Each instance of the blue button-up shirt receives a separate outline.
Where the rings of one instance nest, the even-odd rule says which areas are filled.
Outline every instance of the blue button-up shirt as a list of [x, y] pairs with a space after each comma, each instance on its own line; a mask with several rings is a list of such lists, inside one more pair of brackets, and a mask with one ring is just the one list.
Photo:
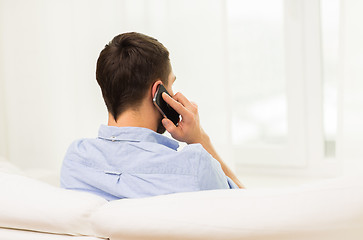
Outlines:
[[185, 192], [218, 189], [238, 188], [236, 184], [224, 174], [218, 161], [213, 158], [200, 144], [191, 144], [178, 151], [179, 143], [165, 136], [146, 128], [130, 127], [117, 127], [101, 125], [98, 138], [77, 140], [70, 145], [63, 162], [61, 173], [61, 187], [65, 188], [90, 192], [98, 195], [108, 200], [113, 200], [123, 198], [136, 198], [181, 192]]

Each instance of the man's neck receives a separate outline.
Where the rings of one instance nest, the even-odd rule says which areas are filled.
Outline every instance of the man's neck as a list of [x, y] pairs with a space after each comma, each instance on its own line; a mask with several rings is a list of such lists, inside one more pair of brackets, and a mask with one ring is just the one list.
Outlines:
[[114, 118], [109, 112], [108, 122], [108, 126], [125, 127], [139, 127], [146, 128], [150, 129], [154, 131], [157, 131], [157, 124], [153, 118], [148, 114], [144, 114], [140, 111], [130, 110], [126, 110], [128, 111], [123, 112], [118, 118], [116, 122]]

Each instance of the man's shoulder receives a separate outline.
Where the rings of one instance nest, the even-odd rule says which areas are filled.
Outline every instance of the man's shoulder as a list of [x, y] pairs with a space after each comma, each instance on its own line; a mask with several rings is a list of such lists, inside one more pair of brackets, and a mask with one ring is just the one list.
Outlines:
[[81, 138], [79, 139], [73, 140], [70, 145], [69, 144], [68, 150], [86, 150], [84, 149], [90, 146], [92, 146], [96, 144], [97, 144], [98, 140], [97, 138]]
[[80, 138], [82, 139], [77, 139], [72, 142], [68, 147], [65, 157], [66, 158], [70, 156], [76, 156], [87, 155], [92, 154], [92, 153], [95, 149], [99, 149], [95, 146], [98, 145], [99, 140], [94, 138]]

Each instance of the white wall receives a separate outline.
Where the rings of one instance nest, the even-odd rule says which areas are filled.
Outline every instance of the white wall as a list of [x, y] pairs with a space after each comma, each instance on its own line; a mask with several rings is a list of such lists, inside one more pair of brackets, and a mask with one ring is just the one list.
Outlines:
[[[1, 57], [0, 59], [0, 157], [2, 156], [7, 158], [8, 157], [7, 144], [7, 136], [6, 115], [6, 111], [5, 106], [6, 108], [5, 99], [5, 87], [3, 79], [3, 61]], [[2, 20], [3, 22], [2, 13], [2, 9], [3, 9], [2, 5], [2, 1], [0, 1], [0, 33], [3, 33], [2, 32]], [[0, 46], [2, 46], [3, 39], [0, 34]], [[2, 50], [0, 47], [0, 51]]]

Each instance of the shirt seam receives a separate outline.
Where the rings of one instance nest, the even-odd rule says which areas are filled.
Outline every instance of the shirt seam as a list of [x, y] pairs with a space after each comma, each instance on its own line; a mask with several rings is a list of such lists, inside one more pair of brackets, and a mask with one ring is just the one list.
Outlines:
[[[118, 136], [114, 136], [114, 138], [111, 138], [107, 136], [106, 137], [105, 130], [106, 132], [109, 126], [103, 125], [101, 125], [99, 129], [98, 136], [99, 139], [110, 141], [119, 141], [140, 142], [148, 142], [160, 144], [170, 148], [176, 150], [179, 146], [178, 142], [174, 140], [160, 134], [160, 136], [156, 135], [154, 135], [158, 133], [146, 128], [132, 127], [136, 129], [137, 129], [137, 131], [150, 136], [152, 139], [152, 141], [146, 138], [144, 139], [134, 139], [134, 136], [130, 139], [126, 138], [121, 138]], [[131, 131], [126, 131], [126, 129], [124, 133], [128, 134], [132, 134], [135, 135], [135, 133]], [[118, 134], [122, 133], [121, 129]], [[113, 131], [109, 130], [111, 131], [109, 132], [115, 132]]]

